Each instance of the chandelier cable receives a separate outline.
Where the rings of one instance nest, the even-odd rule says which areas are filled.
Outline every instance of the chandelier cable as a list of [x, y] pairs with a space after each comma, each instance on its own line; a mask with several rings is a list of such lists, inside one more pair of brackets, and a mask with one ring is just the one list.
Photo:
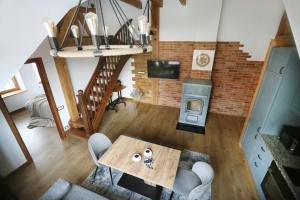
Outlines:
[[119, 18], [113, 5], [112, 4], [111, 0], [109, 0], [111, 6], [118, 21], [120, 26], [122, 26], [122, 24]]
[[[120, 16], [122, 19], [122, 20], [126, 27], [128, 32], [129, 32], [135, 42], [137, 41], [134, 39], [134, 35], [130, 32], [128, 23], [126, 23], [130, 21], [129, 20], [125, 13], [124, 12], [119, 4], [116, 0], [112, 0], [113, 3]], [[136, 33], [134, 34], [138, 35], [138, 33], [134, 27], [132, 27], [132, 30]], [[138, 43], [137, 45], [139, 46], [143, 46], [142, 45]]]

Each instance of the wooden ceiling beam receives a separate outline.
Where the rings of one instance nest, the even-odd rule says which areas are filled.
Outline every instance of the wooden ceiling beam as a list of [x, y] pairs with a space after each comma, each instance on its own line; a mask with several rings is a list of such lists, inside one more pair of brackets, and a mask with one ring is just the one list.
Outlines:
[[153, 3], [160, 7], [163, 7], [163, 0], [152, 0], [152, 4]]
[[139, 9], [142, 9], [142, 4], [141, 0], [119, 0], [125, 3], [129, 4]]

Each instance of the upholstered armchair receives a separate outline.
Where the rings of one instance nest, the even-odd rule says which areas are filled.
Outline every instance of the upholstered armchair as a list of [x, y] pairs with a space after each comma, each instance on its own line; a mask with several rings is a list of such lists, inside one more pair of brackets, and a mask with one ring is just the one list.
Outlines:
[[[192, 170], [188, 170], [180, 168], [178, 169], [175, 181], [173, 188], [174, 192], [182, 195], [188, 199], [191, 200], [198, 200], [203, 199], [204, 195], [208, 192], [209, 192], [211, 188], [211, 184], [214, 176], [214, 173], [212, 168], [208, 163], [204, 162], [197, 162], [193, 165]], [[173, 191], [170, 198], [171, 199], [172, 199], [173, 193]]]

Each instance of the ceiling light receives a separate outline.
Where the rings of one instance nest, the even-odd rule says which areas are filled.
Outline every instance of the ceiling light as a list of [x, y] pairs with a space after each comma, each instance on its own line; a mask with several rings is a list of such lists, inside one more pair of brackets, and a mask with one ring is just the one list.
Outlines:
[[146, 43], [147, 45], [147, 39], [146, 35], [147, 29], [147, 24], [148, 18], [146, 16], [142, 15], [143, 16], [138, 17], [138, 22], [140, 38], [140, 43], [144, 46]]
[[99, 25], [98, 21], [98, 17], [95, 13], [91, 12], [90, 12], [85, 15], [85, 19], [88, 26], [88, 28], [91, 34], [93, 45], [98, 49], [99, 49], [100, 43], [100, 34], [98, 25]]

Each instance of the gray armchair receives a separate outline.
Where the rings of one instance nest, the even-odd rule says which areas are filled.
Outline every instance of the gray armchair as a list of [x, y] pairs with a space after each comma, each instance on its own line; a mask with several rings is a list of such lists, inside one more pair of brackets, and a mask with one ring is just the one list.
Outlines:
[[[181, 168], [178, 169], [174, 185], [173, 187], [173, 191], [179, 194], [183, 195], [185, 197], [190, 200], [199, 200], [203, 198], [204, 194], [210, 190], [212, 181], [214, 176], [214, 173], [212, 168], [208, 163], [204, 162], [197, 162], [193, 165], [192, 170], [181, 169]], [[172, 193], [170, 197], [170, 199], [172, 199], [173, 193], [172, 191]]]
[[[94, 162], [97, 167], [96, 168], [94, 175], [94, 179], [95, 179], [98, 169], [101, 166], [99, 162], [98, 161], [99, 159], [106, 151], [112, 144], [112, 143], [108, 137], [101, 133], [93, 133], [95, 134], [91, 135], [88, 141], [88, 148]], [[113, 184], [111, 170], [109, 167], [110, 177]]]

